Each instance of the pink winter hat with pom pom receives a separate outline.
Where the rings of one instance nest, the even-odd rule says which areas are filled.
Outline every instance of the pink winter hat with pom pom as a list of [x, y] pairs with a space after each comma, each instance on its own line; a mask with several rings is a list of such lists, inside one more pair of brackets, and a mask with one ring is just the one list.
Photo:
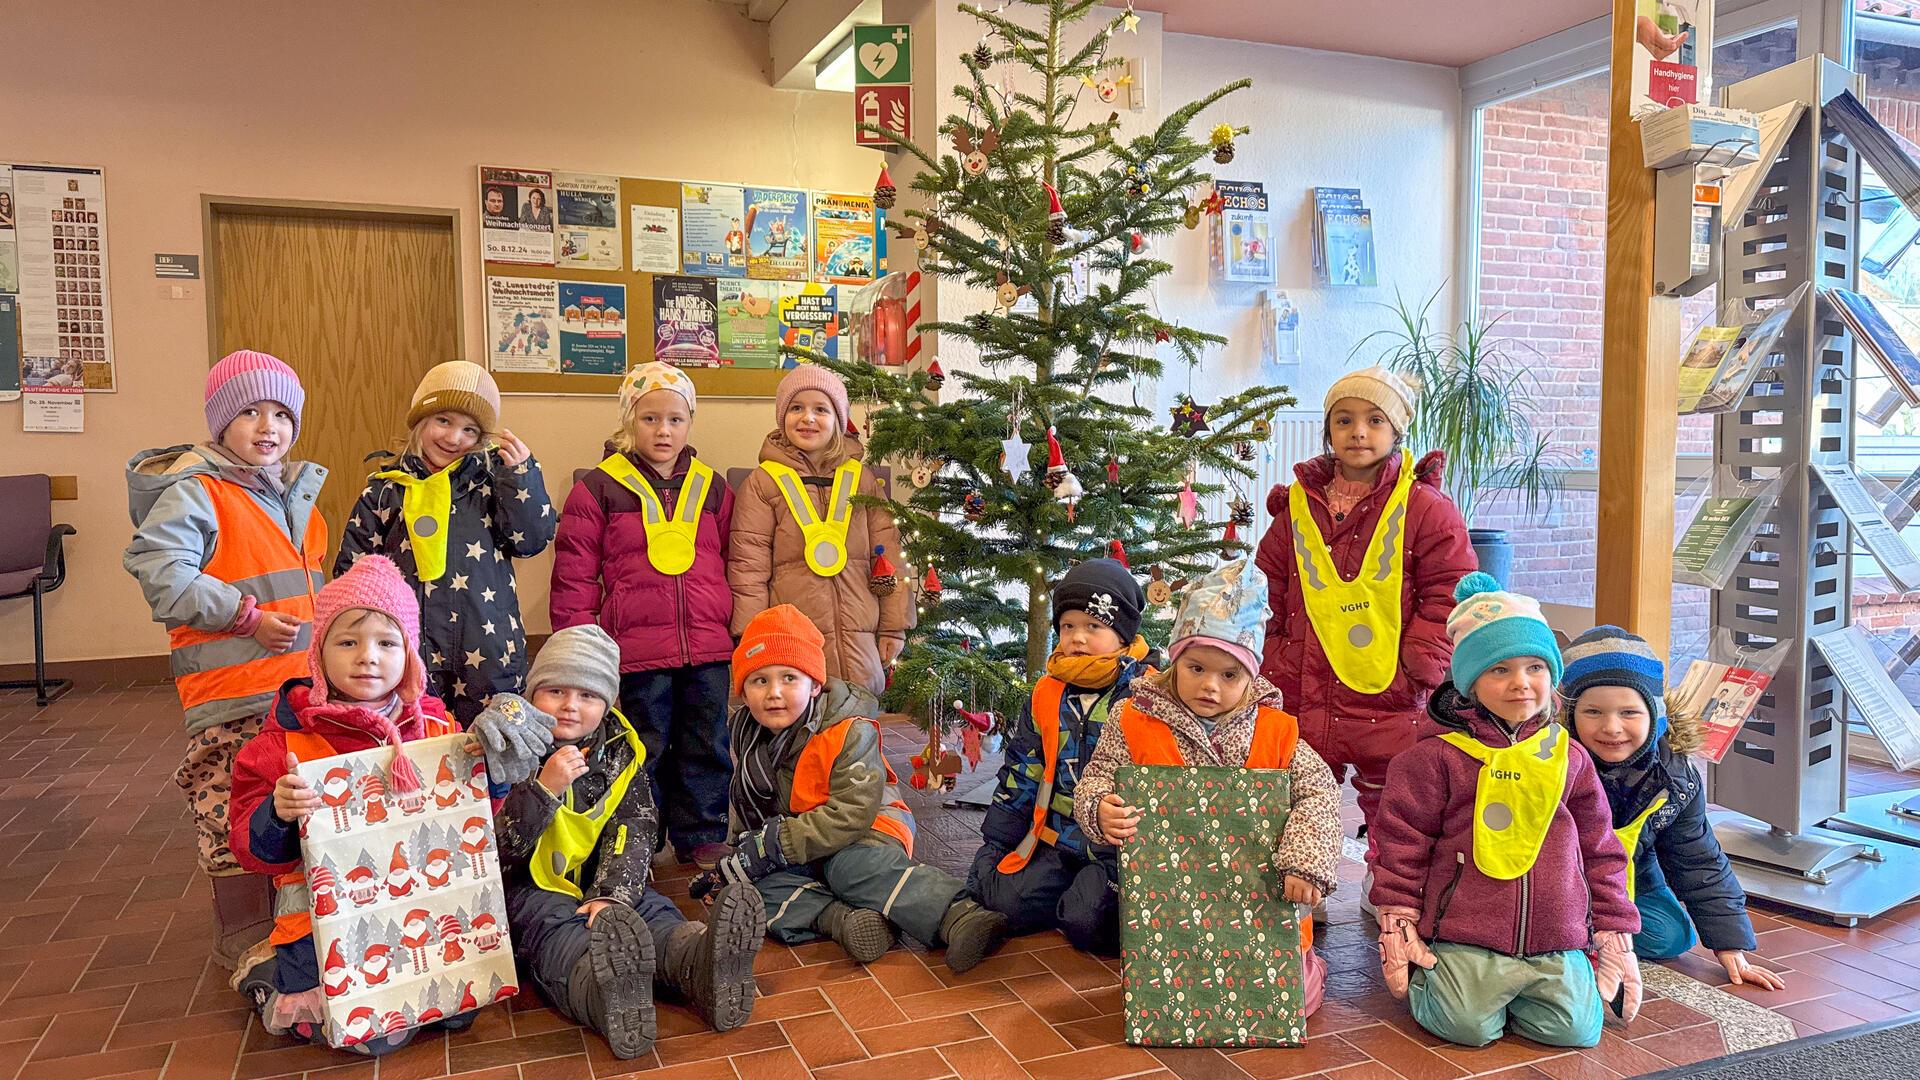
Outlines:
[[322, 656], [322, 647], [333, 622], [342, 614], [359, 608], [385, 615], [400, 626], [407, 650], [406, 668], [397, 692], [401, 701], [411, 708], [425, 692], [424, 668], [419, 653], [420, 623], [419, 605], [412, 588], [394, 564], [385, 556], [367, 554], [359, 556], [348, 570], [324, 586], [316, 596], [312, 639], [307, 652], [313, 685], [311, 702], [324, 705], [334, 691], [327, 683]]

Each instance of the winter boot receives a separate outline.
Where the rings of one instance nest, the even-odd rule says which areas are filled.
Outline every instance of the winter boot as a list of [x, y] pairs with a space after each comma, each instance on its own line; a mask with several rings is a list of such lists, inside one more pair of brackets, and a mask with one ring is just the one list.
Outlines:
[[1008, 937], [1008, 924], [1005, 915], [986, 908], [972, 900], [961, 898], [953, 903], [942, 920], [939, 933], [946, 945], [945, 962], [953, 972], [960, 973], [971, 969], [999, 948]]
[[570, 970], [567, 986], [567, 1011], [571, 1018], [604, 1035], [616, 1057], [630, 1060], [651, 1050], [656, 1032], [653, 992], [655, 953], [653, 937], [641, 917], [630, 908], [615, 903], [600, 910], [591, 923], [588, 949]]
[[893, 943], [893, 931], [886, 918], [877, 911], [851, 906], [839, 900], [829, 901], [816, 918], [814, 928], [842, 945], [852, 960], [863, 964], [873, 962], [886, 953]]
[[229, 971], [235, 970], [246, 951], [267, 939], [273, 928], [273, 887], [270, 879], [259, 874], [238, 873], [211, 877], [215, 923], [214, 960]]
[[756, 886], [743, 882], [729, 885], [714, 893], [706, 923], [685, 922], [675, 927], [665, 942], [660, 973], [662, 981], [698, 1010], [714, 1031], [726, 1031], [743, 1025], [751, 1013], [756, 989], [752, 970], [758, 949], [766, 934], [765, 908]]

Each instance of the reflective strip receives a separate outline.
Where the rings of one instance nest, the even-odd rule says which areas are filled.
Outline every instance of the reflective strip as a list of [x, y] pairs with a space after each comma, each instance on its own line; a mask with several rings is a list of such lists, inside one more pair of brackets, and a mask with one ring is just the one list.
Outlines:
[[277, 919], [293, 914], [309, 912], [311, 908], [311, 900], [309, 887], [303, 876], [277, 886], [274, 898], [274, 914]]
[[275, 690], [235, 697], [214, 699], [184, 709], [187, 732], [192, 733], [217, 725], [260, 716], [266, 712], [276, 695]]
[[907, 870], [901, 874], [894, 887], [880, 909], [882, 914], [891, 918], [891, 910], [895, 902], [903, 890], [912, 872], [917, 869], [917, 865], [910, 864]]
[[709, 475], [698, 470], [691, 470], [683, 485], [680, 503], [679, 517], [683, 520], [697, 520], [705, 501]]
[[236, 589], [262, 603], [294, 598], [304, 598], [312, 591], [316, 591], [325, 584], [325, 576], [317, 570], [288, 569], [266, 573], [229, 582]]
[[785, 914], [791, 904], [804, 892], [811, 889], [822, 889], [821, 885], [816, 882], [809, 881], [796, 888], [769, 918], [769, 923], [777, 923]]
[[199, 644], [177, 647], [171, 651], [170, 670], [173, 677], [196, 674], [260, 660], [308, 651], [312, 638], [312, 626], [310, 622], [301, 625], [292, 646], [278, 653], [270, 653], [252, 637], [234, 636], [222, 637]]
[[841, 469], [836, 471], [836, 481], [833, 495], [829, 503], [829, 509], [835, 522], [845, 522], [850, 518], [851, 506], [852, 488], [858, 474], [855, 470]]
[[806, 498], [793, 473], [787, 473], [776, 476], [776, 480], [779, 484], [792, 512], [800, 519], [799, 523], [804, 527], [818, 523], [820, 519], [811, 504], [811, 500]]

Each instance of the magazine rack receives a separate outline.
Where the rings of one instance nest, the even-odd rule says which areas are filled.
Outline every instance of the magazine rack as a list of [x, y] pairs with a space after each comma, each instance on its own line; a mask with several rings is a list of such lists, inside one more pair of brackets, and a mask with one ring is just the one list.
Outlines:
[[[1739, 407], [1715, 419], [1715, 462], [1743, 481], [1780, 476], [1779, 498], [1727, 587], [1712, 592], [1712, 624], [1730, 630], [1740, 645], [1789, 642], [1786, 660], [1724, 762], [1710, 769], [1712, 801], [1732, 811], [1713, 814], [1715, 831], [1748, 893], [1852, 924], [1920, 895], [1920, 848], [1864, 842], [1862, 837], [1821, 827], [1845, 808], [1847, 701], [1840, 685], [1810, 640], [1850, 621], [1850, 536], [1841, 510], [1807, 465], [1848, 463], [1853, 458], [1853, 342], [1819, 303], [1801, 303]], [[1851, 288], [1855, 275], [1860, 164], [1857, 153], [1823, 123], [1822, 106], [1857, 81], [1844, 67], [1818, 55], [1728, 87], [1726, 105], [1759, 112], [1798, 100], [1806, 105], [1778, 157], [1753, 166], [1769, 171], [1738, 219], [1725, 222], [1720, 302], [1770, 303], [1785, 300], [1801, 283]]]

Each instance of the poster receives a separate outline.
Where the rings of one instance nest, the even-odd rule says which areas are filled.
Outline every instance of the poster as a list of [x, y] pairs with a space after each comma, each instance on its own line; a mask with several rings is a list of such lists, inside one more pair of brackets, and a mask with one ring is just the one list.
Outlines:
[[89, 391], [112, 391], [116, 388], [108, 279], [107, 210], [102, 172], [96, 168], [14, 164], [10, 168], [18, 294], [18, 313], [24, 354], [57, 360], [62, 373], [69, 374]]
[[750, 187], [744, 190], [747, 205], [745, 222], [748, 276], [756, 279], [775, 280], [805, 280], [808, 268], [808, 201], [806, 192], [794, 189]]
[[19, 291], [18, 264], [15, 224], [16, 208], [12, 185], [12, 167], [0, 162], [0, 293], [15, 293]]
[[548, 280], [489, 276], [487, 280], [487, 303], [491, 370], [530, 373], [559, 373], [560, 367], [557, 336], [560, 324], [557, 283]]
[[1636, 0], [1632, 65], [1633, 116], [1637, 118], [1678, 105], [1710, 102], [1710, 87], [1713, 4], [1710, 0]]
[[747, 272], [744, 189], [739, 186], [683, 183], [681, 213], [681, 260], [683, 273], [711, 277], [744, 277]]
[[[782, 286], [779, 311], [781, 343], [787, 346], [814, 351], [832, 359], [839, 359], [839, 343], [844, 324], [838, 305], [838, 291], [835, 286], [812, 282], [803, 284], [791, 283]], [[780, 367], [793, 367], [798, 362], [792, 358], [783, 356]]]
[[716, 283], [708, 279], [663, 275], [654, 278], [654, 359], [680, 366], [717, 366], [719, 362]]
[[817, 281], [841, 284], [861, 284], [873, 279], [876, 264], [875, 213], [871, 195], [815, 193], [812, 198], [812, 278]]
[[0, 401], [10, 401], [19, 397], [22, 376], [20, 331], [18, 313], [18, 302], [16, 296], [0, 294]]
[[[301, 852], [311, 905], [313, 940], [325, 993], [324, 1033], [331, 1044], [345, 1049], [375, 1036], [417, 1027], [513, 996], [517, 983], [483, 758], [467, 756], [462, 747], [468, 736], [456, 734], [302, 762], [298, 771], [320, 795], [323, 806], [301, 824]], [[412, 760], [426, 786], [404, 797], [393, 794], [389, 766], [400, 751]]]
[[488, 262], [554, 265], [553, 173], [544, 171], [482, 166], [480, 172], [483, 260]]
[[42, 385], [26, 389], [23, 394], [22, 431], [32, 433], [80, 433], [84, 431], [84, 389], [77, 385], [50, 386]]
[[572, 374], [621, 375], [628, 367], [627, 331], [627, 287], [623, 285], [573, 282], [561, 282], [558, 286], [558, 300], [561, 310], [560, 333], [560, 367], [563, 372]]
[[723, 280], [718, 282], [718, 344], [720, 363], [726, 366], [767, 369], [780, 367], [781, 324], [780, 319], [781, 286], [777, 282]]
[[630, 207], [631, 268], [634, 272], [660, 274], [679, 273], [680, 267], [679, 208], [637, 204]]
[[621, 264], [619, 197], [619, 178], [610, 175], [554, 173], [554, 189], [558, 220], [556, 265], [597, 270], [620, 270]]
[[1235, 282], [1272, 283], [1275, 270], [1268, 199], [1262, 183], [1216, 180], [1214, 189], [1223, 199], [1223, 208], [1215, 223], [1218, 256], [1224, 279]]

